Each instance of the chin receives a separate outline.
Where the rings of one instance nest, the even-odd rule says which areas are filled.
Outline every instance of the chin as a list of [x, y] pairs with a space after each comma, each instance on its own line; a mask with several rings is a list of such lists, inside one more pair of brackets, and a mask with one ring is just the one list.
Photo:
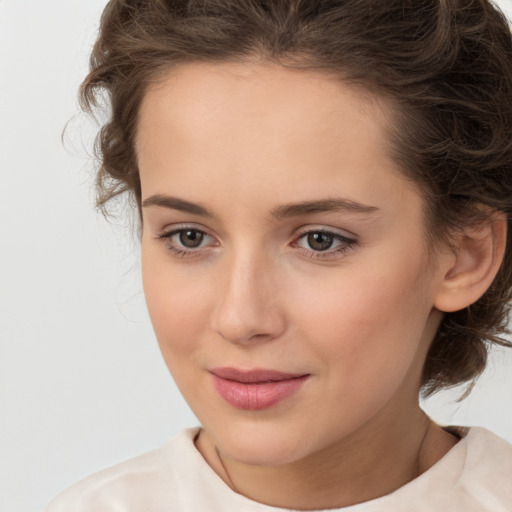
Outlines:
[[224, 454], [243, 464], [258, 466], [276, 466], [288, 464], [296, 461], [307, 455], [302, 436], [294, 435], [287, 431], [280, 432], [277, 428], [264, 428], [256, 423], [255, 428], [249, 429], [223, 429], [219, 435], [215, 432], [211, 432], [215, 443]]

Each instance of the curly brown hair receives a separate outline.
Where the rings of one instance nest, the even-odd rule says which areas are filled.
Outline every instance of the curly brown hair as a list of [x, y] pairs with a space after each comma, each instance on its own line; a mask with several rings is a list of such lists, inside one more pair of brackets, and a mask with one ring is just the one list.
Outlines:
[[396, 117], [390, 133], [393, 155], [403, 173], [419, 185], [425, 199], [427, 233], [432, 241], [447, 240], [447, 235], [480, 219], [483, 205], [508, 215], [507, 249], [497, 277], [484, 295], [474, 304], [463, 310], [446, 314], [433, 341], [424, 368], [422, 392], [425, 397], [444, 387], [473, 382], [485, 369], [489, 348], [494, 344], [512, 346], [506, 338], [512, 288], [512, 36], [505, 16], [488, 0], [110, 0], [102, 16], [99, 35], [91, 55], [91, 70], [80, 88], [81, 105], [87, 112], [96, 109], [105, 99], [110, 109], [109, 118], [98, 134], [97, 151], [100, 164], [97, 176], [98, 205], [104, 212], [107, 202], [125, 191], [132, 195], [140, 211], [141, 191], [134, 143], [139, 107], [148, 85], [157, 81], [162, 73], [181, 63], [196, 61], [245, 61], [257, 57], [289, 67], [321, 70], [390, 100]]

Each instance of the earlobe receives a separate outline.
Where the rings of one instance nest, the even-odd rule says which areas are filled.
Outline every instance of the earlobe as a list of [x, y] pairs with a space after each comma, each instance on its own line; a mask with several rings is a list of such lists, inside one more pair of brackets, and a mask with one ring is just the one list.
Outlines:
[[442, 269], [443, 274], [434, 302], [434, 307], [443, 312], [452, 312], [460, 310], [474, 303], [482, 296], [492, 283], [500, 267], [505, 251], [507, 228], [506, 214], [494, 212], [488, 218], [477, 225], [468, 227], [458, 238], [455, 245], [447, 268]]

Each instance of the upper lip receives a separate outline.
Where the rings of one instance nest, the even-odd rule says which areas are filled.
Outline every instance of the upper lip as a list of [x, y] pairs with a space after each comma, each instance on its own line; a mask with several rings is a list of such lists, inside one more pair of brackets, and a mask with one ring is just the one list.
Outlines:
[[262, 369], [242, 370], [230, 367], [220, 367], [211, 369], [210, 372], [218, 377], [243, 383], [275, 382], [294, 379], [308, 375], [308, 374], [291, 373], [267, 369]]

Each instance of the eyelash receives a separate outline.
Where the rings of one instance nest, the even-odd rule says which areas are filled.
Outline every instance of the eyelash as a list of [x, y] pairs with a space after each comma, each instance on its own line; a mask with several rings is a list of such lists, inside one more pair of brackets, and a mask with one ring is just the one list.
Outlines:
[[291, 246], [297, 247], [297, 242], [311, 234], [321, 234], [332, 238], [333, 242], [339, 242], [339, 246], [333, 249], [328, 248], [324, 251], [317, 251], [300, 247], [298, 248], [306, 255], [313, 259], [322, 260], [331, 260], [340, 257], [355, 246], [357, 242], [356, 239], [348, 237], [336, 232], [325, 229], [310, 229], [299, 233], [299, 234]]
[[181, 233], [188, 231], [192, 231], [201, 235], [213, 238], [204, 231], [194, 227], [187, 227], [183, 227], [159, 234], [157, 237], [157, 239], [165, 244], [166, 248], [179, 258], [196, 257], [200, 256], [203, 251], [199, 247], [197, 250], [191, 249], [180, 249], [173, 245], [171, 241], [172, 237]]
[[[319, 234], [327, 236], [341, 244], [333, 250], [328, 249], [321, 251], [299, 247], [298, 248], [302, 253], [313, 259], [322, 260], [330, 260], [341, 256], [351, 249], [357, 244], [357, 240], [326, 229], [309, 229], [300, 233], [292, 244], [293, 247], [297, 247], [298, 242], [311, 234]], [[159, 234], [156, 238], [160, 241], [165, 244], [166, 248], [173, 253], [176, 257], [183, 258], [199, 257], [203, 252], [202, 248], [194, 249], [178, 249], [171, 241], [172, 237], [187, 231], [192, 231], [206, 237], [213, 238], [202, 230], [192, 227], [184, 227]]]

